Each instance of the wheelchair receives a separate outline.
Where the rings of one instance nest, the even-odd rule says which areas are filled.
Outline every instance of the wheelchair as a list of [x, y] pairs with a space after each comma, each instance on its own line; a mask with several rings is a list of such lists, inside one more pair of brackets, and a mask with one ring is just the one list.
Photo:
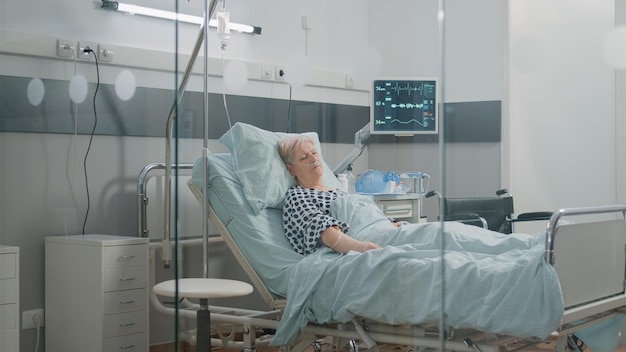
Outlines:
[[514, 211], [513, 198], [506, 188], [497, 191], [495, 197], [482, 197], [450, 198], [442, 197], [438, 191], [430, 191], [424, 196], [427, 198], [437, 195], [440, 207], [440, 213], [443, 214], [444, 221], [458, 221], [467, 224], [481, 227], [506, 234], [510, 234], [514, 232], [514, 224], [518, 222], [543, 220], [548, 221], [553, 212], [545, 211], [523, 213], [514, 217]]

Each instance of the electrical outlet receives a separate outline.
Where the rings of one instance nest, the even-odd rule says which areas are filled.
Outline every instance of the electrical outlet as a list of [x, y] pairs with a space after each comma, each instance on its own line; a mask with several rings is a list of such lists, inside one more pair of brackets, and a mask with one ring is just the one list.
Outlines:
[[283, 66], [277, 66], [275, 70], [275, 79], [278, 81], [284, 81], [285, 79], [285, 73], [286, 75], [285, 67]]
[[345, 88], [350, 89], [354, 87], [354, 78], [350, 75], [346, 75], [345, 78]]
[[307, 30], [312, 30], [315, 26], [315, 17], [311, 16], [302, 16], [302, 29]]
[[23, 311], [22, 316], [22, 329], [33, 329], [37, 327], [35, 323], [36, 317], [39, 321], [39, 327], [44, 327], [44, 309], [42, 308], [36, 309], [27, 311]]
[[89, 60], [91, 60], [94, 56], [89, 51], [85, 52], [87, 48], [92, 50], [93, 52], [97, 54], [97, 44], [90, 42], [78, 42], [78, 46], [77, 44], [78, 49], [76, 54], [78, 59]]
[[98, 45], [98, 50], [97, 52], [98, 56], [98, 60], [101, 62], [112, 62], [115, 52], [113, 48], [111, 47], [107, 47], [102, 45]]
[[274, 67], [271, 65], [262, 65], [261, 70], [261, 78], [264, 80], [272, 80], [274, 77]]
[[73, 57], [75, 49], [75, 45], [69, 41], [65, 40], [57, 39], [56, 44], [56, 53], [58, 57], [62, 57], [69, 58]]

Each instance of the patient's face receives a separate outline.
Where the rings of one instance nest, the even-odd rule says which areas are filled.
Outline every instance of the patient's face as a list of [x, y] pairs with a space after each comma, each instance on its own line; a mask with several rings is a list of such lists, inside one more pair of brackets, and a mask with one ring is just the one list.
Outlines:
[[308, 142], [301, 144], [299, 148], [294, 149], [292, 156], [292, 165], [288, 165], [289, 172], [296, 177], [300, 185], [305, 186], [312, 184], [318, 183], [321, 179], [324, 171], [320, 156], [312, 142]]

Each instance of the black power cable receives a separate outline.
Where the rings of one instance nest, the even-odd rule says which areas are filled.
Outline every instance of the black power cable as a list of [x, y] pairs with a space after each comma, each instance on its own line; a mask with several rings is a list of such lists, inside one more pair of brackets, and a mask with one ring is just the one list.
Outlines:
[[84, 158], [83, 166], [84, 170], [85, 183], [87, 200], [87, 204], [85, 216], [82, 228], [82, 234], [85, 235], [85, 228], [89, 213], [90, 209], [90, 196], [88, 183], [88, 179], [87, 166], [86, 166], [88, 155], [90, 151], [94, 135], [98, 120], [97, 116], [96, 105], [96, 98], [98, 91], [100, 83], [100, 79], [98, 61], [96, 54], [91, 48], [87, 47], [82, 50], [86, 53], [93, 53], [96, 65], [97, 81], [96, 88], [93, 97], [93, 101], [92, 103], [94, 115], [94, 123], [91, 131], [88, 146]]

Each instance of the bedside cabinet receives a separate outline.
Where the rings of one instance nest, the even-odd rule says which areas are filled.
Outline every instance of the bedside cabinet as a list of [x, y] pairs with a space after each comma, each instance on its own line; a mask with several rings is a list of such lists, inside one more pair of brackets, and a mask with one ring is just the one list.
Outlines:
[[46, 236], [45, 247], [45, 314], [46, 352], [68, 352], [89, 350], [95, 352], [147, 352], [149, 347], [148, 328], [148, 239], [144, 238], [104, 235]]
[[407, 221], [411, 223], [426, 222], [421, 216], [421, 205], [423, 194], [415, 193], [408, 193], [406, 194], [395, 194], [373, 195], [373, 199], [386, 216], [390, 218]]
[[19, 247], [0, 246], [0, 351], [7, 352], [19, 352], [19, 261]]

